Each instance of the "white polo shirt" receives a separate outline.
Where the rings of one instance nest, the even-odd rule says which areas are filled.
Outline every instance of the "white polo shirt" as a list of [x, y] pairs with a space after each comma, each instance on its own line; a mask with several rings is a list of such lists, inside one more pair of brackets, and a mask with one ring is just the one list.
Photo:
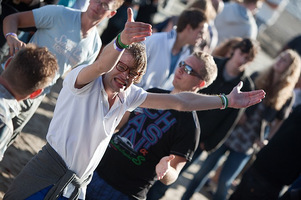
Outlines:
[[[102, 76], [80, 89], [76, 89], [74, 85], [79, 72], [86, 65], [82, 65], [74, 69], [69, 73], [64, 81], [63, 86], [58, 98], [54, 113], [54, 116], [51, 122], [48, 133], [46, 138], [48, 142], [64, 160], [68, 168], [76, 173], [79, 178], [86, 179], [95, 170], [103, 155], [107, 147], [113, 132], [127, 110], [132, 111], [146, 100], [147, 93], [142, 89], [133, 85], [123, 92], [118, 95], [121, 99], [117, 98], [110, 110], [109, 107], [108, 98], [103, 86]], [[75, 187], [71, 184], [66, 187], [63, 195], [68, 198]], [[82, 188], [79, 198], [84, 200], [86, 188]]]

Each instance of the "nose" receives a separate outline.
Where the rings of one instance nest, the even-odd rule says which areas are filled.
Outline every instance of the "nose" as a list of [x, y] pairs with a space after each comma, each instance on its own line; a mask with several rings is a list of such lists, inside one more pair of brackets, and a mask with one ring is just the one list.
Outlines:
[[181, 74], [186, 73], [184, 71], [184, 67], [178, 67], [178, 72]]
[[125, 78], [125, 79], [129, 79], [129, 69], [123, 72], [122, 73]]

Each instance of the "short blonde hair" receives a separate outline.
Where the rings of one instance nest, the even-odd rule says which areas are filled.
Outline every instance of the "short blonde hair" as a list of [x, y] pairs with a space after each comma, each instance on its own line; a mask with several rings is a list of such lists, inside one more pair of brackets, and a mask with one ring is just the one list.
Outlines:
[[217, 75], [217, 67], [215, 62], [212, 56], [206, 52], [202, 51], [194, 51], [192, 55], [196, 57], [202, 63], [202, 67], [200, 69], [199, 74], [202, 80], [204, 80], [206, 84], [205, 87], [207, 87], [216, 79]]

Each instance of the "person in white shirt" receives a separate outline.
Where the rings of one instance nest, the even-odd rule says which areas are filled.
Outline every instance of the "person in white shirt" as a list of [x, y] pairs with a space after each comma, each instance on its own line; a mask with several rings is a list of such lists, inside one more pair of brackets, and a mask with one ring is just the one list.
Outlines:
[[[206, 95], [190, 93], [168, 94], [159, 94], [149, 93], [132, 84], [139, 80], [145, 71], [146, 65], [145, 49], [139, 44], [132, 44], [145, 40], [145, 37], [151, 35], [151, 25], [140, 22], [134, 22], [132, 9], [128, 9], [128, 20], [123, 31], [118, 35], [116, 39], [106, 46], [98, 58], [93, 64], [80, 66], [70, 72], [64, 81], [63, 87], [59, 95], [54, 114], [47, 136], [47, 143], [39, 153], [27, 164], [16, 178], [4, 196], [4, 200], [19, 199], [85, 199], [86, 187], [90, 181], [93, 173], [102, 157], [113, 133], [125, 112], [133, 110], [137, 107], [160, 109], [174, 109], [182, 111], [188, 111], [232, 107], [236, 108], [245, 107], [258, 103], [264, 98], [265, 94], [263, 90], [248, 92], [240, 92], [241, 83], [228, 95]], [[167, 172], [162, 169], [159, 175], [163, 175]]]

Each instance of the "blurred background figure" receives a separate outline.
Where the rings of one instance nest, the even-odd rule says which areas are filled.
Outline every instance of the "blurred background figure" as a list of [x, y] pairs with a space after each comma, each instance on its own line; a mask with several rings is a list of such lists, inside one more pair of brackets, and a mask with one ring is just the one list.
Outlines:
[[[301, 162], [300, 163], [301, 151], [300, 146], [301, 140], [300, 128], [301, 124], [301, 106], [299, 105], [293, 110], [288, 119], [286, 119], [275, 135], [263, 149], [257, 154], [256, 159], [249, 169], [244, 174], [240, 183], [230, 198], [230, 200], [244, 200], [277, 199], [284, 186], [289, 185], [300, 176]], [[294, 194], [289, 192], [282, 197], [281, 200], [296, 200], [300, 199], [301, 193], [299, 188]]]
[[259, 32], [263, 31], [268, 27], [273, 25], [279, 17], [281, 13], [282, 13], [289, 1], [290, 0], [266, 0], [264, 1], [263, 2], [262, 7], [258, 9], [258, 11], [255, 15], [256, 21], [258, 28]]
[[[186, 7], [188, 8], [197, 8], [203, 10], [206, 15], [208, 19], [208, 31], [205, 33], [204, 38], [200, 44], [196, 45], [197, 49], [195, 50], [199, 51], [200, 50], [205, 51], [211, 53], [216, 46], [217, 45], [218, 35], [217, 31], [215, 27], [214, 22], [216, 15], [220, 13], [223, 8], [223, 4], [222, 0], [194, 0], [189, 2]], [[153, 26], [153, 32], [167, 32], [173, 29], [176, 25], [179, 17], [178, 15], [174, 15], [165, 19], [164, 21], [158, 23]]]
[[140, 7], [137, 14], [136, 20], [141, 22], [150, 23], [148, 24], [153, 24], [153, 20], [154, 14], [156, 14], [158, 10], [158, 6], [159, 0], [140, 0]]
[[253, 39], [257, 39], [258, 30], [257, 25], [255, 21], [254, 15], [257, 11], [257, 10], [262, 4], [261, 0], [243, 0], [240, 2], [231, 2], [225, 3], [222, 12], [216, 16], [215, 23], [216, 28], [218, 32], [218, 44], [225, 41], [227, 39], [234, 37], [245, 37]]
[[293, 90], [299, 78], [301, 69], [300, 66], [301, 62], [298, 54], [291, 50], [286, 50], [278, 56], [274, 64], [269, 68], [261, 72], [254, 72], [254, 77], [255, 89], [264, 89], [266, 92], [266, 98], [260, 103], [247, 109], [245, 113], [241, 117], [238, 123], [225, 142], [216, 150], [208, 155], [201, 168], [195, 175], [183, 196], [181, 200], [189, 200], [193, 193], [199, 191], [206, 181], [211, 170], [216, 169], [221, 158], [228, 152], [228, 154], [219, 176], [217, 189], [213, 196], [213, 200], [225, 200], [232, 183], [247, 163], [255, 151], [267, 144], [267, 140], [271, 139], [282, 123], [289, 115], [294, 102], [294, 95]]

